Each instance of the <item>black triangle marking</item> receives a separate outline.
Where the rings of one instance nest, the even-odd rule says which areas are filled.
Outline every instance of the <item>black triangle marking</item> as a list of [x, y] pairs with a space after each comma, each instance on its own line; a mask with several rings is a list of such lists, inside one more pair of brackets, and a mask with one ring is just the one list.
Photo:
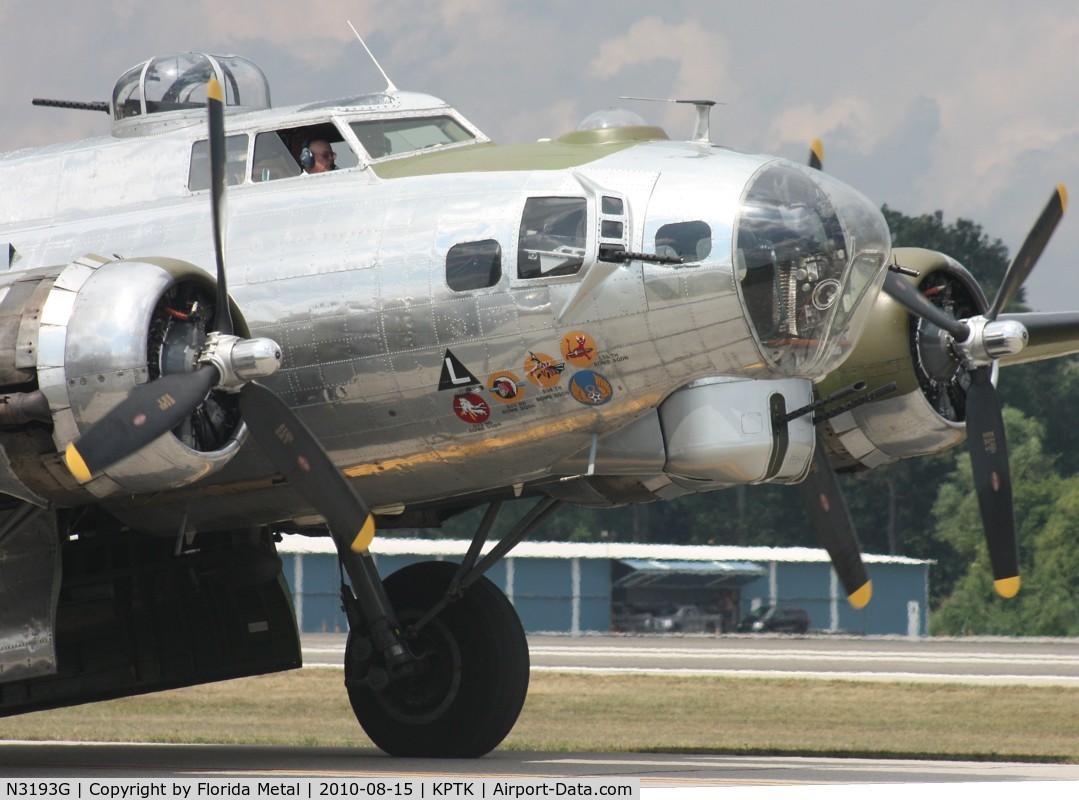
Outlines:
[[448, 390], [456, 390], [482, 383], [451, 353], [448, 349], [445, 354], [439, 385], [439, 391]]

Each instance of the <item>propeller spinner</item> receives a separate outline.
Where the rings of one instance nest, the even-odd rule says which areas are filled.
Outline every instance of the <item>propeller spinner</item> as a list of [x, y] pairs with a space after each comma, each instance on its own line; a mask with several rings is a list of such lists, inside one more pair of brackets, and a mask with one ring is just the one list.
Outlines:
[[1066, 209], [1067, 195], [1064, 185], [1059, 184], [1007, 269], [998, 293], [986, 313], [963, 320], [957, 320], [932, 303], [896, 271], [889, 271], [883, 290], [924, 322], [937, 327], [948, 337], [947, 346], [958, 367], [968, 373], [970, 380], [967, 396], [967, 437], [970, 449], [973, 476], [988, 547], [996, 592], [1006, 598], [1015, 597], [1021, 586], [1010, 472], [1001, 403], [990, 374], [994, 359], [1019, 352], [1027, 342], [1029, 331], [1017, 320], [998, 320], [999, 313], [1014, 297], [1032, 270]]
[[212, 332], [207, 336], [194, 371], [166, 375], [132, 389], [128, 396], [66, 449], [65, 462], [74, 476], [82, 483], [176, 427], [200, 406], [212, 390], [238, 392], [241, 414], [254, 438], [275, 467], [326, 520], [337, 544], [360, 553], [369, 547], [375, 532], [373, 517], [362, 499], [333, 463], [319, 441], [288, 406], [271, 390], [253, 381], [273, 374], [280, 365], [281, 351], [277, 343], [265, 338], [245, 339], [235, 336], [227, 291], [224, 259], [225, 223], [225, 148], [222, 89], [217, 80], [211, 80], [207, 89], [214, 247], [217, 273], [217, 300]]

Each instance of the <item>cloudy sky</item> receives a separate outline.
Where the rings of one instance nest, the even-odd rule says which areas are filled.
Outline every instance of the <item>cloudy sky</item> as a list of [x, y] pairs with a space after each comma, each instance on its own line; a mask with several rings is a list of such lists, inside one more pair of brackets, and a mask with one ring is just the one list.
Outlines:
[[5, 150], [108, 132], [106, 114], [33, 108], [31, 97], [106, 100], [118, 75], [152, 55], [193, 50], [244, 55], [259, 64], [270, 79], [275, 106], [343, 96], [384, 87], [345, 22], [353, 21], [398, 87], [430, 93], [448, 100], [498, 142], [520, 142], [567, 132], [591, 111], [608, 106], [629, 106], [681, 139], [692, 135], [692, 112], [685, 107], [619, 101], [621, 95], [715, 99], [726, 104], [713, 110], [712, 139], [735, 148], [776, 153], [801, 160], [814, 136], [824, 140], [827, 170], [879, 202], [911, 215], [942, 210], [946, 219], [971, 218], [1015, 252], [1057, 182], [1067, 183], [1077, 199], [1027, 285], [1028, 304], [1040, 310], [1079, 309], [1079, 24], [1076, 0], [981, 1], [762, 0], [758, 2], [644, 0], [381, 0], [186, 0], [170, 4], [140, 0], [0, 0], [0, 136]]

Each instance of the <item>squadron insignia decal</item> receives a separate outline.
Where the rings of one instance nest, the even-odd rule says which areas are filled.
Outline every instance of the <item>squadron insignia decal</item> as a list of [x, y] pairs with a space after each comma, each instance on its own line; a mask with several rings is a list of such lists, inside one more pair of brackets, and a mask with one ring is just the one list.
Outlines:
[[453, 398], [453, 410], [457, 417], [468, 424], [483, 424], [490, 418], [491, 411], [490, 407], [484, 399], [475, 393], [466, 393]]
[[518, 403], [523, 399], [525, 382], [514, 373], [509, 371], [500, 371], [490, 376], [487, 383], [487, 388], [495, 397], [498, 401], [506, 405], [513, 405]]
[[524, 369], [527, 379], [538, 388], [547, 389], [557, 386], [565, 367], [565, 362], [556, 361], [553, 357], [545, 353], [538, 353], [530, 351], [524, 362]]
[[575, 367], [588, 367], [594, 363], [598, 355], [598, 349], [594, 340], [589, 334], [581, 331], [572, 331], [561, 338], [561, 352], [566, 361]]
[[576, 373], [570, 381], [569, 392], [576, 400], [583, 404], [595, 406], [602, 405], [608, 402], [613, 395], [613, 389], [609, 381], [601, 374], [587, 370], [583, 370]]

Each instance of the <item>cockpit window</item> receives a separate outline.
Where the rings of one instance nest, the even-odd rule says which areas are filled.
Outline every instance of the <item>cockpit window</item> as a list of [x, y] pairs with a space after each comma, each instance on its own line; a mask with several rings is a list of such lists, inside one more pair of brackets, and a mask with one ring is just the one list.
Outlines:
[[251, 177], [254, 182], [260, 182], [298, 176], [303, 172], [297, 159], [293, 157], [279, 133], [274, 131], [257, 134], [255, 141]]
[[[235, 185], [244, 182], [247, 160], [248, 138], [247, 134], [237, 134], [226, 137], [226, 184]], [[211, 183], [208, 140], [203, 139], [194, 143], [190, 161], [188, 189], [193, 192], [209, 189]]]
[[476, 137], [450, 116], [441, 115], [429, 117], [357, 121], [351, 123], [351, 127], [372, 160], [450, 144], [473, 141]]
[[332, 122], [325, 122], [294, 128], [263, 132], [256, 136], [250, 179], [256, 183], [298, 176], [304, 173], [315, 174], [356, 167], [359, 159]]
[[576, 273], [583, 266], [586, 246], [586, 202], [583, 198], [565, 197], [533, 197], [526, 201], [520, 229], [518, 249], [518, 277], [525, 278], [571, 275]]
[[702, 261], [711, 253], [712, 243], [711, 228], [705, 221], [693, 221], [673, 223], [662, 225], [656, 233], [656, 254], [681, 257], [686, 262]]

